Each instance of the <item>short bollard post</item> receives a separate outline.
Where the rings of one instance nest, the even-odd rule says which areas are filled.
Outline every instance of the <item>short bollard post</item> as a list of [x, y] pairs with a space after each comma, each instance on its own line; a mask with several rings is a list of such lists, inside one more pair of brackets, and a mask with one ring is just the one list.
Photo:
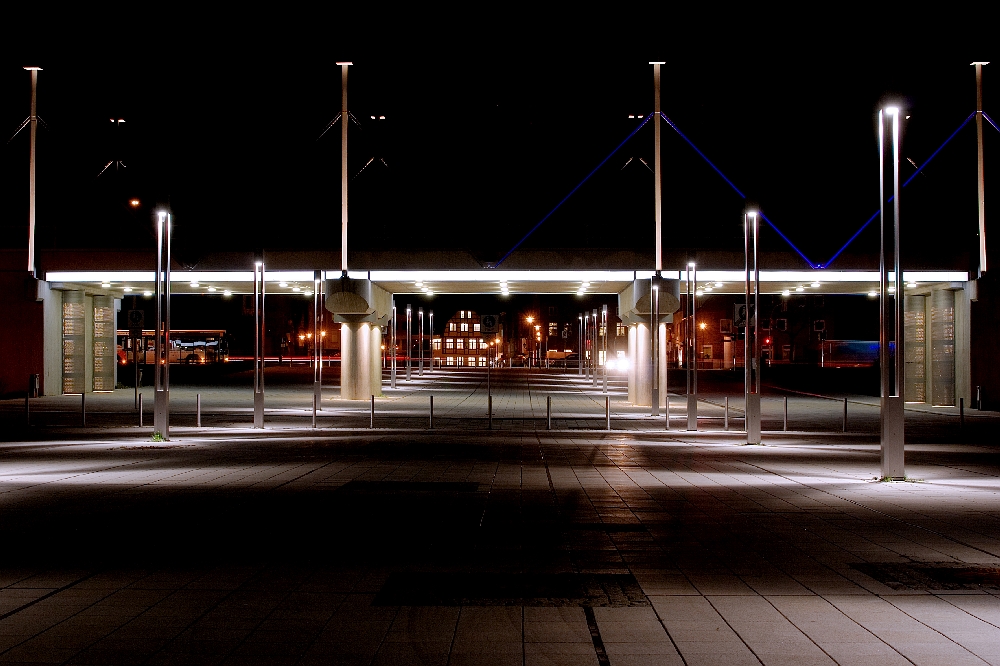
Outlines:
[[375, 396], [371, 394], [370, 424], [370, 429], [374, 428], [375, 404]]
[[139, 403], [139, 427], [143, 427], [143, 394], [140, 393], [138, 397]]
[[317, 397], [314, 392], [312, 399], [312, 427], [316, 429], [317, 423]]
[[606, 396], [605, 401], [606, 430], [610, 431], [611, 427], [610, 426], [610, 396]]
[[848, 399], [845, 397], [843, 401], [843, 415], [842, 432], [847, 432], [848, 408]]
[[432, 429], [434, 428], [434, 406], [433, 395], [429, 395], [429, 404], [430, 408], [429, 413], [429, 428]]
[[551, 396], [547, 396], [547, 430], [551, 430], [551, 407], [552, 403]]
[[85, 398], [86, 394], [81, 392], [81, 427], [86, 427], [86, 413]]
[[724, 430], [727, 431], [729, 430], [729, 396], [726, 396], [725, 399], [724, 424]]
[[492, 417], [493, 413], [492, 406], [492, 395], [488, 395], [488, 429], [492, 429]]
[[959, 404], [960, 425], [960, 429], [964, 429], [964, 397], [960, 397]]
[[783, 399], [783, 431], [788, 431], [788, 400], [786, 395]]
[[665, 402], [665, 429], [668, 430], [670, 429], [670, 398], [668, 394], [665, 394], [664, 400]]
[[201, 397], [199, 392], [196, 396], [196, 426], [200, 428], [201, 426]]

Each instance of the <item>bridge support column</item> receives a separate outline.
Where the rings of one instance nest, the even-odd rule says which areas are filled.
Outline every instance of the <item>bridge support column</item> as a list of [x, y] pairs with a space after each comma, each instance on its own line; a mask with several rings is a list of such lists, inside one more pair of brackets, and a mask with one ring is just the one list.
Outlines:
[[341, 324], [341, 398], [351, 400], [368, 400], [373, 395], [380, 397], [382, 393], [381, 345], [382, 341], [381, 326], [388, 323], [392, 311], [391, 294], [365, 279], [341, 278], [327, 281], [325, 306], [334, 316], [334, 321]]

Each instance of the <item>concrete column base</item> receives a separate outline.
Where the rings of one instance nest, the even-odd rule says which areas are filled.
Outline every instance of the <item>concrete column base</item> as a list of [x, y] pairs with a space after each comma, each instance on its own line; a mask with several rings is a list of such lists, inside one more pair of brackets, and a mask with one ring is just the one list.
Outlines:
[[372, 324], [368, 322], [351, 322], [341, 324], [341, 398], [348, 400], [369, 400], [373, 394], [371, 379], [371, 332]]
[[757, 445], [761, 443], [761, 401], [760, 394], [746, 394], [745, 415], [745, 429], [747, 436], [747, 444]]
[[153, 426], [154, 432], [159, 432], [165, 440], [169, 440], [169, 391], [163, 390], [158, 390], [154, 392], [154, 413]]
[[884, 396], [881, 403], [881, 477], [896, 480], [905, 480], [904, 443], [904, 399], [900, 396]]

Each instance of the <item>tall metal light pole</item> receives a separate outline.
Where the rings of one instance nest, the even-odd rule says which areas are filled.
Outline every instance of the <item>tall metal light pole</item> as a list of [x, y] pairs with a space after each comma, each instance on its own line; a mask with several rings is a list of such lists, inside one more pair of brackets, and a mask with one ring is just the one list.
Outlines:
[[[745, 323], [744, 346], [745, 402], [745, 428], [748, 445], [761, 444], [760, 364], [760, 353], [758, 320], [759, 294], [758, 240], [759, 224], [757, 211], [749, 210], [744, 215], [745, 267]], [[753, 277], [753, 287], [751, 292], [751, 273]]]
[[170, 325], [170, 307], [171, 215], [160, 211], [157, 216], [157, 268], [155, 289], [156, 307], [156, 317], [154, 347], [155, 364], [154, 371], [154, 432], [159, 432], [164, 439], [169, 439], [169, 347]]
[[976, 117], [977, 135], [978, 201], [979, 247], [979, 277], [987, 271], [984, 188], [984, 163], [982, 93], [982, 66], [990, 63], [978, 61], [970, 64], [975, 65], [976, 85]]
[[254, 386], [254, 417], [253, 428], [264, 429], [264, 363], [265, 341], [265, 315], [264, 311], [265, 289], [265, 268], [262, 254], [260, 259], [254, 262], [254, 306], [255, 328], [255, 363]]
[[397, 309], [394, 299], [392, 302], [391, 327], [391, 351], [392, 349], [391, 363], [390, 380], [391, 388], [396, 389], [396, 373], [398, 349], [397, 348], [397, 328], [398, 324], [397, 317]]
[[698, 421], [697, 352], [696, 300], [697, 296], [697, 271], [695, 262], [688, 262], [688, 290], [689, 294], [688, 303], [690, 316], [688, 329], [690, 346], [687, 356], [688, 371], [689, 375], [687, 402], [687, 430], [695, 432], [698, 428]]
[[410, 381], [411, 377], [411, 369], [412, 347], [411, 339], [412, 325], [412, 308], [410, 304], [407, 304], [406, 309], [406, 381]]
[[341, 66], [342, 82], [341, 140], [342, 147], [341, 156], [342, 230], [342, 277], [347, 277], [348, 272], [347, 253], [348, 201], [348, 180], [347, 149], [349, 117], [347, 92], [348, 68], [353, 62], [336, 62], [337, 65]]
[[652, 365], [651, 386], [651, 416], [657, 416], [659, 407], [659, 339], [659, 296], [660, 280], [658, 275], [654, 275], [651, 279], [650, 300], [650, 313], [651, 361]]
[[583, 376], [583, 370], [584, 342], [583, 344], [584, 336], [583, 313], [578, 313], [578, 322], [579, 320], [578, 329], [578, 376]]
[[314, 326], [313, 337], [314, 345], [313, 356], [314, 378], [313, 391], [318, 411], [321, 408], [322, 393], [321, 384], [322, 342], [320, 332], [320, 315], [322, 304], [321, 292], [322, 282], [322, 274], [320, 270], [314, 270]]
[[[880, 194], [880, 336], [881, 404], [881, 478], [905, 479], [904, 445], [903, 380], [903, 286], [900, 256], [900, 224], [899, 151], [900, 137], [899, 108], [888, 107], [878, 112], [878, 125]], [[889, 267], [886, 260], [887, 240], [892, 246], [894, 277], [894, 293], [890, 294], [888, 288]], [[886, 215], [891, 194], [892, 228], [887, 227]], [[894, 333], [895, 353], [890, 352], [889, 341], [890, 330]], [[891, 177], [886, 173], [886, 159], [891, 161], [892, 168]], [[891, 139], [885, 135], [891, 132]]]
[[601, 315], [602, 317], [602, 324], [604, 332], [602, 344], [604, 353], [603, 374], [603, 393], [608, 394], [608, 365], [607, 348], [609, 330], [608, 329], [608, 307], [605, 303], [602, 307]]
[[37, 119], [36, 108], [38, 72], [42, 71], [40, 67], [23, 67], [31, 73], [31, 96], [29, 121], [30, 127], [29, 178], [29, 224], [27, 270], [32, 276], [36, 276], [35, 255], [36, 200], [36, 151]]
[[598, 339], [600, 332], [600, 323], [598, 317], [598, 311], [595, 307], [592, 312], [593, 316], [593, 329], [594, 333], [593, 340], [593, 348], [592, 359], [593, 371], [592, 375], [593, 379], [593, 387], [596, 388], [598, 381], [597, 375], [598, 361], [598, 352], [597, 348], [598, 344]]
[[429, 320], [428, 326], [429, 328], [429, 335], [431, 343], [431, 350], [430, 348], [431, 356], [429, 366], [429, 371], [432, 371], [434, 368], [433, 361], [434, 357], [433, 352], [433, 337], [434, 333], [433, 314], [433, 310], [429, 310], [428, 316]]
[[419, 360], [418, 371], [418, 376], [423, 376], [423, 351], [424, 329], [424, 316], [423, 309], [421, 306], [418, 310], [418, 343], [419, 347], [418, 356]]
[[651, 301], [651, 323], [650, 330], [652, 371], [651, 384], [651, 414], [657, 417], [659, 406], [659, 353], [659, 326], [658, 299], [662, 267], [662, 211], [661, 188], [662, 184], [661, 169], [661, 145], [660, 67], [666, 62], [649, 62], [653, 65], [654, 85], [654, 189], [655, 211], [655, 273], [651, 281], [650, 297]]

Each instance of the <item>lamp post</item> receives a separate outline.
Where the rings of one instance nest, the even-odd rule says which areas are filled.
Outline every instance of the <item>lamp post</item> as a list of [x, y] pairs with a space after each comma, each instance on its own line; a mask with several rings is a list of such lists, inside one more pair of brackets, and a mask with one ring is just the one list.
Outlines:
[[[532, 338], [532, 343], [534, 336], [534, 329], [532, 326], [534, 320], [534, 316], [527, 316], [526, 320], [529, 326], [529, 334]], [[528, 352], [528, 366], [530, 369], [534, 356], [534, 345], [529, 345]]]
[[30, 126], [29, 177], [29, 225], [27, 269], [32, 276], [36, 275], [35, 260], [36, 194], [36, 148], [37, 124], [36, 105], [38, 72], [42, 71], [40, 67], [31, 66], [23, 68], [31, 72], [31, 95], [29, 120]]
[[583, 341], [584, 337], [583, 320], [583, 314], [578, 312], [578, 322], [579, 320], [578, 329], [578, 376], [583, 376]]
[[608, 307], [606, 304], [602, 306], [602, 324], [604, 333], [603, 338], [604, 364], [603, 362], [603, 393], [608, 394], [608, 359], [607, 355], [608, 329]]
[[412, 342], [411, 340], [412, 330], [412, 309], [410, 304], [407, 304], [406, 309], [406, 381], [410, 382], [411, 376]]
[[978, 61], [971, 63], [975, 67], [976, 85], [976, 107], [977, 149], [978, 220], [979, 228], [979, 277], [987, 271], [984, 188], [984, 157], [982, 120], [983, 116], [982, 105], [982, 66], [990, 63], [988, 62]]
[[320, 310], [322, 306], [321, 290], [322, 274], [320, 270], [314, 270], [314, 289], [313, 293], [314, 299], [313, 335], [314, 347], [313, 361], [314, 373], [313, 393], [317, 405], [317, 409], [321, 409], [322, 392], [321, 385], [322, 342], [320, 332]]
[[429, 365], [429, 369], [431, 372], [434, 368], [433, 340], [434, 332], [434, 319], [433, 310], [429, 310], [428, 317], [429, 315], [429, 325], [428, 323], [430, 342], [431, 340], [431, 346], [430, 350], [431, 356]]
[[157, 216], [157, 268], [155, 289], [156, 307], [156, 318], [154, 348], [155, 363], [154, 374], [154, 432], [159, 432], [164, 439], [169, 439], [169, 346], [170, 324], [170, 247], [171, 215], [160, 211]]
[[263, 429], [264, 425], [264, 354], [265, 332], [264, 305], [265, 279], [265, 270], [262, 253], [260, 259], [255, 261], [254, 272], [254, 307], [255, 329], [255, 357], [254, 390], [254, 417], [253, 428]]
[[[747, 436], [747, 444], [761, 444], [760, 376], [760, 347], [758, 343], [758, 323], [757, 310], [759, 303], [758, 237], [759, 225], [757, 212], [751, 210], [744, 213], [745, 269], [745, 308], [746, 314], [744, 342], [745, 408], [745, 428]], [[752, 292], [753, 298], [751, 308], [751, 257], [752, 261], [753, 288]]]
[[347, 150], [349, 115], [347, 94], [348, 90], [348, 67], [354, 63], [347, 61], [335, 63], [341, 67], [342, 81], [342, 108], [340, 120], [341, 124], [341, 142], [342, 146], [341, 157], [342, 233], [342, 276], [346, 278], [348, 274], [347, 251], [348, 201], [348, 175]]
[[688, 334], [689, 347], [686, 353], [688, 370], [687, 419], [687, 430], [694, 431], [698, 430], [697, 369], [697, 337], [696, 314], [697, 280], [696, 262], [688, 262], [686, 274], [688, 298], [687, 303], [689, 314], [686, 327]]
[[[881, 381], [881, 478], [900, 480], [905, 479], [904, 445], [903, 383], [903, 286], [900, 256], [900, 204], [899, 171], [900, 113], [898, 107], [888, 107], [878, 111], [878, 126], [880, 193], [880, 338], [879, 342]], [[887, 244], [891, 244], [894, 273], [894, 293], [890, 295], [888, 287], [889, 269], [886, 257]], [[890, 205], [891, 195], [892, 227], [887, 226], [886, 213]], [[889, 341], [890, 330], [894, 334], [895, 353], [890, 352]], [[886, 164], [887, 158], [891, 163], [891, 175], [887, 174]]]
[[392, 354], [391, 359], [390, 382], [391, 388], [396, 389], [396, 366], [398, 350], [396, 338], [397, 334], [397, 310], [394, 299], [392, 302], [391, 327], [391, 346]]
[[418, 344], [419, 348], [418, 353], [419, 362], [418, 369], [418, 376], [423, 376], [423, 351], [424, 329], [423, 325], [424, 321], [422, 306], [418, 310]]

